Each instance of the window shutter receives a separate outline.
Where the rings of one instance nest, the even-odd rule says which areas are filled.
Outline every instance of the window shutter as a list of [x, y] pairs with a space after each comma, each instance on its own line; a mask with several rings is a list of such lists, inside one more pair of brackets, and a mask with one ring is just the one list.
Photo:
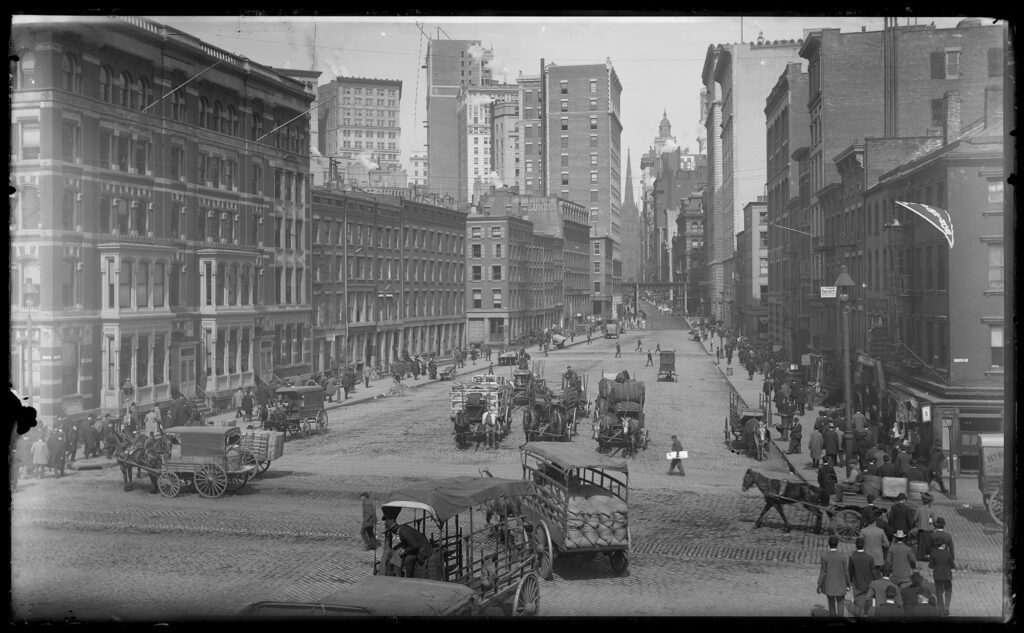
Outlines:
[[945, 56], [943, 52], [933, 52], [930, 54], [931, 78], [934, 79], [945, 79]]

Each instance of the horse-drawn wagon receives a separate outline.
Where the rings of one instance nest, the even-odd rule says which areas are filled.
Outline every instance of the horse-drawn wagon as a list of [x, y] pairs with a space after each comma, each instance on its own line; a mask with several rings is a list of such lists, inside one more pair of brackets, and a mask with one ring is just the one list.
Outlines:
[[625, 371], [617, 376], [615, 382], [603, 377], [599, 384], [599, 395], [595, 403], [595, 422], [593, 428], [593, 437], [598, 443], [598, 451], [608, 453], [613, 455], [621, 451], [624, 456], [635, 456], [639, 450], [646, 449], [649, 443], [649, 433], [645, 426], [644, 406], [645, 400], [645, 386], [643, 381], [630, 379]]
[[498, 366], [518, 366], [518, 359], [519, 355], [513, 351], [510, 351], [499, 354], [498, 359]]
[[744, 453], [760, 461], [766, 459], [770, 453], [772, 443], [770, 438], [769, 423], [769, 415], [764, 404], [758, 408], [747, 407], [737, 393], [733, 391], [730, 395], [729, 415], [725, 419], [724, 439], [726, 447], [734, 453]]
[[569, 441], [574, 431], [571, 420], [567, 419], [562, 393], [555, 393], [547, 387], [544, 380], [534, 380], [531, 390], [532, 403], [527, 406], [523, 412], [523, 424], [524, 434], [527, 441]]
[[297, 386], [277, 389], [275, 393], [278, 400], [268, 409], [269, 417], [263, 428], [270, 430], [284, 432], [293, 436], [308, 437], [314, 430], [319, 434], [327, 434], [329, 418], [324, 406], [325, 390], [318, 386]]
[[984, 503], [994, 521], [1002, 525], [1005, 517], [1003, 484], [1004, 476], [1004, 437], [999, 434], [981, 434], [978, 436], [981, 462], [978, 473], [979, 488], [983, 495]]
[[523, 477], [536, 485], [536, 494], [523, 500], [525, 515], [534, 528], [532, 535], [539, 555], [538, 570], [542, 578], [551, 579], [554, 559], [559, 554], [578, 555], [589, 560], [600, 554], [607, 555], [613, 571], [621, 574], [627, 570], [630, 547], [630, 535], [628, 521], [628, 466], [626, 461], [596, 455], [572, 444], [527, 443], [520, 447]]
[[169, 452], [164, 455], [157, 474], [157, 488], [164, 497], [176, 497], [184, 487], [191, 486], [203, 497], [216, 498], [227, 492], [234, 492], [242, 488], [257, 471], [258, 467], [257, 457], [240, 446], [241, 432], [237, 427], [197, 427], [185, 426], [166, 429], [164, 433]]
[[675, 363], [676, 354], [675, 350], [663, 350], [659, 352], [659, 369], [657, 379], [658, 382], [667, 381], [679, 381], [676, 374]]
[[[454, 434], [458, 448], [466, 448], [474, 441], [478, 446], [488, 440], [488, 433], [493, 433], [494, 443], [498, 442], [511, 432], [511, 387], [504, 377], [491, 375], [474, 376], [470, 384], [459, 383], [452, 386], [450, 394], [450, 418], [454, 425]], [[485, 424], [484, 415], [490, 411], [494, 417], [494, 425]]]
[[[526, 521], [520, 501], [535, 494], [535, 486], [529, 481], [479, 477], [458, 477], [427, 481], [417, 486], [391, 492], [382, 506], [384, 516], [401, 523], [385, 534], [381, 559], [374, 555], [373, 576], [353, 583], [314, 603], [261, 602], [250, 605], [241, 614], [246, 617], [287, 616], [489, 616], [499, 607], [506, 615], [537, 615], [539, 608], [538, 552], [532, 535], [536, 528]], [[429, 546], [407, 555], [396, 533], [410, 534], [414, 529]]]

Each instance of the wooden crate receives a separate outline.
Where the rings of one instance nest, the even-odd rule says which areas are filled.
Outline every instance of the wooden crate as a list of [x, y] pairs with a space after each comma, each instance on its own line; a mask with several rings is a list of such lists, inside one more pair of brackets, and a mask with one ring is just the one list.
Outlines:
[[882, 477], [882, 496], [891, 498], [895, 498], [898, 494], [907, 492], [908, 484], [908, 479], [904, 477]]

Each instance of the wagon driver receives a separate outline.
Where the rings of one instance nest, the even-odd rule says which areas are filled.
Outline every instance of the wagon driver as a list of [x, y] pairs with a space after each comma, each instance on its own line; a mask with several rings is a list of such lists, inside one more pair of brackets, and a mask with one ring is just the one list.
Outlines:
[[395, 516], [385, 513], [383, 517], [386, 534], [390, 533], [398, 537], [398, 548], [392, 544], [392, 548], [396, 548], [402, 560], [403, 576], [411, 578], [415, 576], [415, 566], [419, 559], [426, 560], [432, 552], [432, 546], [425, 535], [409, 525], [398, 525]]
[[487, 448], [491, 449], [495, 448], [495, 431], [497, 422], [496, 413], [496, 406], [492, 403], [482, 417], [481, 421], [486, 438]]

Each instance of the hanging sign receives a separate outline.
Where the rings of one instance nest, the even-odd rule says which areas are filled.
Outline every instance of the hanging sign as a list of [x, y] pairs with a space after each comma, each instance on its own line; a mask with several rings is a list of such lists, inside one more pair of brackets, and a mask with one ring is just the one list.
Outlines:
[[820, 298], [836, 298], [837, 294], [837, 286], [820, 286]]

